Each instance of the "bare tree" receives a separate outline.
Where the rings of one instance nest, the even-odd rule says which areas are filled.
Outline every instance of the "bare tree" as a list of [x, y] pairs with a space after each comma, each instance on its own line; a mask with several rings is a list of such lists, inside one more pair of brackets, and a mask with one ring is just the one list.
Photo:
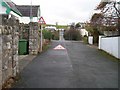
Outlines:
[[102, 22], [103, 25], [108, 26], [115, 26], [117, 31], [119, 31], [119, 36], [120, 34], [120, 1], [118, 2], [114, 0], [101, 0], [100, 4], [97, 6], [96, 10], [101, 10], [101, 13], [104, 17], [101, 22]]

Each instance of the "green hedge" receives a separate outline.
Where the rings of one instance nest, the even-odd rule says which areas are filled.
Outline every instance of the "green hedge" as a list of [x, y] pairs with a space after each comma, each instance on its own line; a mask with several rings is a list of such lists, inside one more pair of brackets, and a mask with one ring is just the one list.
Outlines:
[[77, 30], [66, 30], [64, 34], [65, 41], [66, 40], [77, 40], [75, 41], [80, 40], [81, 40], [81, 36], [79, 31]]
[[52, 33], [51, 32], [47, 30], [43, 30], [43, 35], [45, 40], [46, 39], [51, 40], [52, 38]]

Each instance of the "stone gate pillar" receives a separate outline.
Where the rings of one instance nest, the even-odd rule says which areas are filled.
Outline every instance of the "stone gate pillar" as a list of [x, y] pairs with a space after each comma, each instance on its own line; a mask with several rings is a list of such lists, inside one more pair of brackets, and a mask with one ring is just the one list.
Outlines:
[[40, 37], [39, 36], [38, 23], [31, 22], [29, 25], [30, 25], [29, 36], [29, 54], [38, 54], [39, 50], [39, 41], [40, 43], [39, 39]]

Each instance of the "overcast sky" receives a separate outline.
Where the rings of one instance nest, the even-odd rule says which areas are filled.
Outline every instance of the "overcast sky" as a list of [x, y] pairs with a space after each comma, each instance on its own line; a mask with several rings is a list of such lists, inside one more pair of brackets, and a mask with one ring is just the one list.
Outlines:
[[[35, 5], [40, 5], [41, 9], [41, 17], [42, 15], [45, 20], [47, 24], [56, 24], [54, 23], [58, 22], [58, 24], [69, 24], [73, 22], [77, 23], [78, 22], [84, 22], [88, 21], [93, 13], [95, 8], [99, 3], [102, 0], [32, 0], [32, 4]], [[31, 0], [12, 0], [15, 4], [22, 5], [29, 5], [31, 4]]]

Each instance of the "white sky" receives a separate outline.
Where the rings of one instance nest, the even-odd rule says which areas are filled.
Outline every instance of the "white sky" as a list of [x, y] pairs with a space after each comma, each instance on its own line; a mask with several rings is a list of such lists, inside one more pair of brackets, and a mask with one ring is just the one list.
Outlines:
[[[41, 17], [42, 15], [45, 20], [47, 24], [56, 24], [54, 23], [58, 22], [58, 24], [65, 24], [65, 25], [69, 24], [73, 22], [77, 23], [78, 22], [85, 22], [89, 20], [91, 16], [94, 12], [95, 7], [98, 5], [101, 0], [32, 0], [32, 4], [35, 5], [40, 5], [41, 9]], [[29, 5], [31, 4], [31, 0], [12, 0], [15, 4], [22, 5]]]

